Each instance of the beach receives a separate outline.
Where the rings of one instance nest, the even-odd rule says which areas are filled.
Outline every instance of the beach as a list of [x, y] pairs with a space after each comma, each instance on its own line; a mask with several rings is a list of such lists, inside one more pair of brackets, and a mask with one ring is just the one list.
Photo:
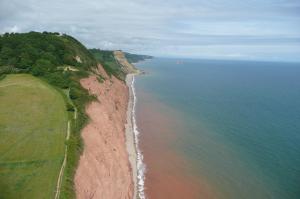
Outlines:
[[129, 92], [129, 98], [127, 112], [127, 122], [125, 127], [126, 129], [126, 143], [129, 160], [132, 170], [132, 174], [134, 186], [133, 199], [137, 198], [137, 157], [135, 139], [133, 126], [134, 126], [133, 122], [134, 112], [133, 107], [134, 109], [134, 99], [132, 87], [134, 75], [129, 73], [126, 77], [126, 84], [128, 88]]
[[129, 160], [131, 164], [132, 168], [134, 185], [134, 199], [146, 199], [145, 192], [145, 165], [143, 161], [143, 155], [139, 147], [139, 132], [137, 127], [136, 116], [136, 103], [137, 99], [136, 97], [134, 84], [135, 80], [135, 74], [128, 74], [126, 78], [126, 83], [128, 87], [129, 91], [129, 100], [127, 112], [126, 139], [127, 148], [129, 156]]

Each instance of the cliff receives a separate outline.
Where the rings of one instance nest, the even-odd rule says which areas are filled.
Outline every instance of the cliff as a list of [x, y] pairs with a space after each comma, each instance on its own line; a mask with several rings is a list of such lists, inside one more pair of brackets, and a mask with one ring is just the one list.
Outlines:
[[126, 74], [131, 73], [139, 73], [139, 71], [132, 63], [152, 58], [151, 56], [143, 55], [139, 55], [127, 53], [119, 50], [115, 51], [106, 50], [94, 49], [90, 49], [90, 51], [94, 56], [101, 64], [106, 71], [109, 76], [113, 75], [114, 76], [123, 81], [125, 81], [126, 75]]
[[[62, 160], [61, 175], [59, 169], [57, 175], [57, 179], [48, 179], [42, 178], [49, 184], [57, 184], [57, 188], [50, 193], [59, 193], [61, 198], [75, 198], [74, 185], [73, 180], [77, 163], [83, 147], [80, 132], [85, 125], [88, 119], [85, 112], [85, 105], [94, 100], [93, 96], [89, 95], [87, 90], [82, 87], [80, 83], [80, 79], [87, 77], [92, 74], [97, 76], [98, 79], [102, 77], [94, 72], [97, 68], [97, 62], [93, 55], [78, 41], [74, 38], [68, 35], [56, 33], [42, 32], [44, 33], [34, 32], [28, 33], [6, 33], [0, 36], [0, 79], [5, 78], [6, 74], [24, 73], [33, 75], [45, 82], [51, 87], [55, 88], [60, 93], [64, 100], [65, 109], [67, 112], [71, 131], [70, 132], [68, 141], [62, 140], [65, 144], [66, 152], [65, 160]], [[30, 178], [25, 181], [17, 182], [18, 187], [20, 182], [25, 187], [29, 186]], [[17, 179], [23, 179], [22, 173], [13, 176]], [[27, 167], [29, 172], [35, 172], [34, 167]], [[40, 189], [39, 185], [33, 186], [30, 189]], [[16, 185], [12, 182], [7, 182], [9, 187]], [[47, 119], [52, 122], [53, 117], [49, 115]], [[45, 198], [53, 197], [45, 193]], [[31, 133], [41, 133], [35, 130]], [[25, 149], [30, 146], [24, 145]], [[20, 124], [14, 123], [17, 127]], [[20, 155], [24, 152], [20, 150]], [[17, 192], [12, 189], [11, 192]], [[36, 101], [32, 101], [33, 105]], [[13, 139], [17, 139], [15, 136]]]
[[[71, 130], [69, 139], [66, 143], [66, 165], [62, 167], [62, 176], [57, 185], [61, 198], [132, 198], [134, 194], [134, 181], [126, 147], [125, 130], [129, 92], [125, 82], [126, 74], [139, 72], [126, 58], [126, 55], [121, 51], [104, 51], [96, 49], [89, 50], [73, 37], [64, 34], [44, 32], [30, 32], [28, 33], [7, 33], [0, 36], [0, 81], [6, 74], [17, 73], [29, 73], [47, 82], [61, 93], [65, 100], [66, 109], [69, 113]], [[133, 55], [134, 60], [141, 59]], [[35, 189], [39, 187], [31, 187]]]
[[90, 95], [96, 96], [97, 100], [89, 104], [86, 108], [86, 112], [90, 119], [89, 122], [82, 132], [82, 136], [84, 141], [84, 148], [75, 177], [75, 186], [77, 198], [118, 198], [127, 199], [132, 198], [134, 187], [132, 175], [125, 143], [125, 133], [126, 115], [128, 100], [128, 89], [124, 82], [113, 76], [110, 78], [99, 64], [97, 72], [106, 79], [101, 83], [97, 80], [97, 75], [92, 75], [81, 80], [81, 85], [88, 90]]
[[129, 73], [138, 73], [139, 71], [135, 66], [128, 62], [127, 58], [125, 57], [125, 53], [121, 51], [114, 51], [114, 56], [116, 60], [119, 64], [124, 73], [128, 74]]

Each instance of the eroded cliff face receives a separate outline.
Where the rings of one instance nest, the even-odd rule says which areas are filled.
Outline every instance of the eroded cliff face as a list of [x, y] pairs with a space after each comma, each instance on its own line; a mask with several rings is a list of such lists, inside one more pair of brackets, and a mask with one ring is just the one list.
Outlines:
[[75, 183], [76, 195], [78, 199], [96, 198], [107, 199], [123, 199], [132, 198], [134, 188], [131, 169], [128, 158], [128, 154], [126, 149], [125, 134], [126, 113], [128, 102], [128, 88], [125, 83], [113, 77], [109, 78], [104, 71], [100, 64], [97, 72], [103, 76], [106, 80], [102, 83], [99, 82], [96, 75], [92, 75], [80, 81], [81, 85], [89, 91], [89, 93], [96, 96], [98, 100], [93, 102], [86, 107], [86, 112], [90, 119], [89, 122], [82, 132], [82, 136], [84, 143], [84, 149], [79, 161], [79, 165], [75, 175]]
[[116, 60], [122, 67], [123, 72], [127, 73], [125, 74], [134, 73], [138, 73], [139, 71], [135, 66], [128, 62], [128, 61], [125, 56], [124, 52], [120, 51], [114, 51], [114, 56]]

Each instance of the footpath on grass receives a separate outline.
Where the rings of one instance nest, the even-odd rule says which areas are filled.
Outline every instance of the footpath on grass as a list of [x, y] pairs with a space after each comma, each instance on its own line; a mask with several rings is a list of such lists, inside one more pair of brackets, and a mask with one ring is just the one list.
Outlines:
[[[57, 182], [56, 190], [55, 199], [59, 199], [61, 188], [62, 181], [65, 167], [67, 162], [68, 149], [68, 145], [66, 144], [65, 147], [64, 159], [61, 167]], [[66, 143], [67, 143], [69, 141], [71, 128], [71, 122], [69, 119], [68, 123], [67, 128]], [[77, 118], [77, 110], [74, 106], [74, 120], [78, 119]]]

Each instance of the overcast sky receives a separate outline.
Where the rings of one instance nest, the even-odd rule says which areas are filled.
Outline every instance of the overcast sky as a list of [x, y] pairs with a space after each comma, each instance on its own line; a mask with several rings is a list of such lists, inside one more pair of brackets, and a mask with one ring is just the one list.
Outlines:
[[120, 49], [131, 52], [162, 56], [203, 58], [236, 59], [292, 60], [300, 60], [300, 0], [51, 0], [47, 1], [39, 0], [0, 0], [0, 32], [27, 32], [32, 30], [39, 31], [55, 31], [70, 34], [78, 39], [90, 48], [113, 49]]

